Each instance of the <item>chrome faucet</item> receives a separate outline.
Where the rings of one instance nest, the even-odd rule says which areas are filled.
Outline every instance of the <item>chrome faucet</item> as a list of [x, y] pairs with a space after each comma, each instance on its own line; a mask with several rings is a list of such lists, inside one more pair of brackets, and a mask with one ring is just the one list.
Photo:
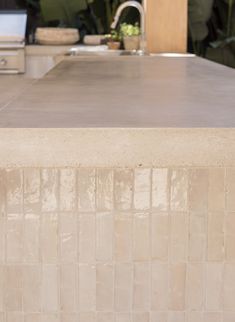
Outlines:
[[145, 22], [145, 9], [139, 2], [135, 1], [127, 1], [123, 3], [122, 3], [118, 8], [112, 24], [111, 25], [111, 29], [115, 29], [116, 28], [121, 15], [123, 10], [128, 7], [133, 7], [137, 9], [139, 11], [141, 19], [141, 35], [140, 50], [140, 54], [144, 54], [146, 51], [146, 38], [145, 27], [146, 29]]

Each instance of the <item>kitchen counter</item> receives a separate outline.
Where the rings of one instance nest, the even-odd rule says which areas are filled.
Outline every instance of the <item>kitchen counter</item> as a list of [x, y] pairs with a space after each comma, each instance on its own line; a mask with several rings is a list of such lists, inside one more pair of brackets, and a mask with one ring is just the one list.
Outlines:
[[[66, 59], [42, 79], [34, 81], [21, 76], [0, 76], [0, 129], [0, 261], [2, 286], [0, 290], [2, 301], [0, 316], [9, 321], [51, 321], [58, 322], [93, 321], [123, 322], [178, 321], [182, 322], [203, 321], [235, 321], [235, 254], [234, 250], [235, 238], [235, 74], [234, 70], [197, 58], [135, 57], [76, 57]], [[13, 293], [14, 301], [8, 300]], [[12, 276], [20, 276], [16, 281]]]
[[0, 91], [12, 87], [12, 79], [16, 80], [13, 92], [0, 101], [0, 148], [3, 153], [0, 161], [0, 165], [15, 166], [40, 166], [41, 164], [51, 166], [77, 166], [82, 165], [95, 166], [140, 166], [149, 165], [168, 166], [172, 165], [177, 166], [185, 165], [212, 166], [233, 165], [235, 161], [235, 71], [199, 58], [135, 57], [68, 57], [43, 78], [37, 81], [27, 80], [22, 76], [0, 77]]
[[86, 128], [90, 127], [149, 128], [169, 127], [184, 128], [207, 127], [211, 128], [218, 127], [235, 127], [235, 71], [199, 58], [133, 57], [115, 57], [109, 58], [90, 57], [88, 58], [69, 58], [61, 63], [42, 79], [34, 83], [27, 95], [21, 95], [9, 103], [6, 108], [0, 110], [0, 128]]

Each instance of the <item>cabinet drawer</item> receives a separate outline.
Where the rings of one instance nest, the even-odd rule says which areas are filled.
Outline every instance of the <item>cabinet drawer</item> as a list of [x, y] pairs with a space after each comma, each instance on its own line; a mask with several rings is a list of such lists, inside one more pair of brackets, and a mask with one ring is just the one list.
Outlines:
[[20, 72], [24, 72], [25, 67], [24, 54], [24, 50], [0, 50], [0, 71], [7, 71], [7, 70], [11, 71]]

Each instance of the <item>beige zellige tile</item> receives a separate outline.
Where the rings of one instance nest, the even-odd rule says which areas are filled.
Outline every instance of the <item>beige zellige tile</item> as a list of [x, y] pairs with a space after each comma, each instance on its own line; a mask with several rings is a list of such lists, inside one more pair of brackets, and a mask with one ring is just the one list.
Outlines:
[[[223, 320], [221, 321], [226, 322], [234, 322], [235, 320], [235, 312], [224, 312], [223, 316]], [[217, 320], [213, 321], [214, 320], [210, 321], [208, 322], [217, 322]], [[222, 320], [218, 321], [218, 322], [222, 322], [220, 321]], [[205, 322], [207, 322], [206, 320]]]
[[128, 262], [132, 260], [132, 250], [133, 228], [133, 220], [132, 216], [124, 214], [125, 215], [121, 215], [115, 216], [114, 227], [114, 257], [116, 262]]
[[151, 312], [151, 322], [168, 322], [168, 314], [167, 312], [153, 311], [155, 312]]
[[142, 262], [144, 263], [139, 262], [134, 264], [134, 279], [133, 300], [133, 307], [134, 311], [148, 311], [150, 307], [151, 303], [150, 302], [150, 295], [151, 291], [150, 286], [150, 280], [151, 268], [149, 263], [147, 262]]
[[114, 296], [115, 304], [115, 310], [119, 312], [131, 311], [132, 297], [133, 274], [133, 265], [130, 263], [120, 263], [122, 264], [117, 264], [115, 267], [115, 292]]
[[59, 306], [59, 302], [58, 281], [58, 269], [56, 265], [43, 265], [42, 270], [42, 308], [43, 312], [55, 312], [58, 310]]
[[41, 314], [39, 313], [28, 313], [24, 315], [24, 322], [41, 322]]
[[113, 233], [114, 219], [112, 214], [110, 213], [97, 213], [96, 218], [96, 259], [103, 262], [112, 261], [113, 257]]
[[60, 258], [61, 262], [75, 262], [77, 259], [77, 214], [73, 213], [64, 213], [60, 215]]
[[21, 312], [23, 308], [22, 304], [23, 300], [23, 282], [22, 267], [18, 265], [10, 265], [6, 267], [5, 283], [4, 285], [5, 307], [6, 311], [16, 311]]
[[186, 295], [186, 301], [187, 309], [190, 310], [197, 310], [199, 311], [203, 309], [203, 305], [204, 297], [203, 299], [204, 289], [204, 265], [201, 263], [189, 263], [187, 267], [187, 274]]
[[6, 227], [6, 223], [5, 218], [0, 216], [0, 264], [4, 262], [5, 260], [5, 237]]
[[168, 263], [156, 262], [152, 262], [152, 266], [151, 273], [152, 271], [151, 282], [151, 309], [154, 311], [167, 311], [168, 307], [168, 291], [167, 293], [168, 285]]
[[225, 263], [223, 279], [224, 284], [223, 287], [223, 307], [225, 311], [230, 311], [234, 310], [235, 287], [235, 263]]
[[105, 169], [98, 169], [97, 172], [97, 189], [96, 200], [97, 210], [99, 211], [103, 211], [112, 210], [113, 208], [114, 180], [113, 170]]
[[6, 184], [7, 186], [6, 177], [6, 171], [2, 169], [0, 169], [0, 217], [4, 217], [6, 214]]
[[209, 211], [224, 211], [225, 207], [225, 170], [223, 169], [213, 169], [213, 168], [209, 170], [209, 181], [208, 202], [208, 207]]
[[0, 312], [3, 312], [5, 309], [5, 305], [4, 301], [5, 291], [4, 287], [6, 275], [5, 277], [6, 268], [5, 265], [0, 265]]
[[[201, 321], [208, 322], [222, 322], [222, 315], [221, 313], [213, 312], [205, 312], [204, 315], [204, 320]], [[235, 314], [233, 314], [233, 319], [230, 321], [226, 321], [226, 317], [223, 321], [224, 322], [231, 322], [235, 321]]]
[[84, 212], [90, 212], [95, 211], [96, 205], [96, 196], [95, 192], [96, 186], [96, 171], [93, 169], [88, 169], [84, 168], [83, 170], [82, 168], [78, 170], [77, 188], [78, 198], [78, 210]]
[[60, 171], [59, 184], [59, 190], [60, 210], [63, 211], [74, 211], [76, 206], [76, 171], [73, 169], [61, 169]]
[[229, 261], [234, 261], [235, 259], [235, 215], [230, 213], [226, 216], [225, 239], [225, 248], [226, 260]]
[[81, 312], [79, 313], [79, 317], [78, 321], [81, 322], [96, 322], [96, 313], [94, 312]]
[[78, 322], [78, 318], [77, 314], [73, 313], [61, 313], [60, 318], [60, 322]]
[[133, 315], [133, 322], [150, 322], [150, 316], [149, 312], [134, 312]]
[[38, 169], [32, 169], [28, 168], [30, 169], [24, 169], [24, 212], [27, 213], [39, 214], [41, 208], [40, 193], [40, 183], [41, 185], [40, 178], [40, 170]]
[[226, 198], [226, 203], [227, 211], [231, 211], [231, 212], [235, 211], [235, 197], [234, 199], [235, 191], [235, 168], [230, 168], [226, 169], [226, 193], [227, 191]]
[[136, 213], [134, 216], [133, 238], [133, 254], [134, 260], [138, 261], [142, 261], [147, 260], [150, 258], [150, 233], [149, 235], [150, 229], [150, 215], [145, 213]]
[[43, 169], [41, 175], [41, 183], [42, 203], [42, 211], [45, 212], [52, 212], [58, 209], [58, 170], [54, 169]]
[[203, 320], [203, 312], [197, 311], [189, 311], [187, 315], [187, 322], [200, 322], [200, 321], [202, 322]]
[[207, 235], [206, 237], [207, 232], [206, 227], [207, 218], [205, 213], [190, 213], [189, 224], [189, 260], [192, 261], [197, 261], [201, 262], [205, 260], [206, 255]]
[[95, 249], [96, 251], [96, 219], [94, 214], [87, 214], [79, 216], [79, 222], [78, 227], [79, 231], [79, 235], [78, 239], [79, 243], [79, 262], [82, 263], [91, 263], [95, 262], [96, 258]]
[[29, 214], [25, 217], [24, 224], [24, 246], [23, 244], [24, 259], [25, 263], [38, 262], [39, 262], [40, 250], [40, 219], [36, 216]]
[[170, 248], [170, 257], [172, 261], [185, 261], [187, 257], [188, 243], [188, 229], [189, 231], [188, 222], [188, 214], [182, 213], [171, 213], [170, 219], [171, 223]]
[[133, 192], [133, 180], [134, 176], [133, 174], [133, 170], [125, 169], [117, 169], [116, 171], [115, 169], [114, 180], [115, 200], [115, 209], [118, 210], [129, 210], [132, 208]]
[[13, 262], [17, 263], [21, 262], [23, 255], [23, 222], [22, 218], [8, 218], [7, 221], [6, 242], [7, 243], [6, 247], [7, 257], [6, 255], [7, 262]]
[[23, 171], [20, 169], [8, 169], [6, 173], [7, 194], [7, 207], [8, 215], [13, 214], [22, 214], [23, 210]]
[[208, 185], [209, 187], [208, 180], [209, 175], [208, 173], [208, 169], [191, 169], [189, 172], [189, 208], [191, 211], [198, 212], [202, 212], [207, 211], [208, 207]]
[[150, 202], [151, 182], [151, 170], [149, 169], [135, 169], [134, 176], [134, 208], [138, 210], [142, 210], [149, 209], [150, 207]]
[[53, 263], [57, 262], [58, 254], [58, 219], [56, 214], [50, 214], [48, 213], [43, 215], [42, 221], [41, 232], [41, 249], [42, 259], [43, 263]]
[[152, 207], [154, 210], [161, 211], [167, 211], [168, 209], [169, 200], [168, 183], [168, 169], [153, 169], [152, 174]]
[[80, 264], [78, 269], [79, 275], [78, 285], [79, 291], [78, 295], [79, 301], [79, 309], [80, 311], [84, 311], [86, 312], [95, 310], [96, 306], [96, 269], [95, 265], [89, 264]]
[[182, 312], [172, 311], [168, 313], [168, 322], [185, 322], [185, 312]]
[[6, 313], [4, 312], [0, 312], [0, 322], [6, 322]]
[[223, 213], [219, 213], [215, 212], [217, 213], [209, 213], [208, 216], [208, 225], [207, 238], [208, 242], [207, 243], [207, 259], [210, 261], [222, 261], [224, 258], [224, 246], [225, 248], [224, 241], [224, 218], [225, 218]]
[[109, 264], [98, 264], [96, 267], [96, 309], [99, 311], [113, 311], [114, 303], [114, 270], [113, 265]]
[[41, 316], [41, 320], [44, 322], [60, 322], [60, 317], [58, 313], [52, 313], [48, 314], [44, 314]]
[[60, 266], [59, 278], [60, 276], [60, 308], [62, 312], [71, 313], [71, 312], [75, 312], [77, 309], [77, 265], [75, 264], [64, 264]]
[[186, 211], [188, 207], [188, 171], [185, 169], [181, 169], [177, 170], [172, 170], [170, 180], [171, 186], [170, 207], [172, 211]]
[[217, 262], [215, 263], [207, 263], [206, 272], [206, 301], [205, 305], [207, 311], [220, 311], [222, 308], [222, 295], [223, 283], [222, 285], [223, 277], [223, 263]]
[[9, 322], [24, 322], [24, 316], [22, 312], [7, 312], [6, 317], [6, 321]]
[[132, 321], [131, 316], [131, 314], [129, 313], [116, 313], [115, 322], [130, 322]]
[[186, 264], [184, 263], [177, 263], [173, 264], [172, 262], [169, 267], [169, 309], [174, 310], [184, 310], [185, 308], [185, 294], [186, 274]]
[[96, 318], [96, 322], [114, 322], [114, 313], [112, 312], [97, 312]]
[[169, 235], [170, 229], [170, 220], [168, 215], [161, 215], [153, 213], [151, 217], [151, 245], [152, 259], [160, 260], [165, 262], [168, 258]]
[[39, 265], [25, 265], [23, 269], [23, 308], [24, 312], [40, 312], [41, 308], [42, 299], [41, 298], [41, 277], [42, 279], [41, 270], [41, 266]]

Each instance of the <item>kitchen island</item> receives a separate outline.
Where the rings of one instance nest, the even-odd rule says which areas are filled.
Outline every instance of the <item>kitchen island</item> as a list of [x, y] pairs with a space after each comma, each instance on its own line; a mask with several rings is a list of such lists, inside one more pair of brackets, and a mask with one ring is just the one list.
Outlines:
[[[24, 85], [21, 93], [13, 93], [0, 102], [0, 232], [0, 282], [9, 279], [0, 289], [0, 318], [9, 321], [25, 321], [88, 322], [229, 322], [235, 320], [235, 216], [235, 71], [198, 58], [136, 57], [68, 57], [42, 79]], [[19, 277], [10, 283], [12, 275]], [[9, 299], [14, 292], [14, 300]]]

